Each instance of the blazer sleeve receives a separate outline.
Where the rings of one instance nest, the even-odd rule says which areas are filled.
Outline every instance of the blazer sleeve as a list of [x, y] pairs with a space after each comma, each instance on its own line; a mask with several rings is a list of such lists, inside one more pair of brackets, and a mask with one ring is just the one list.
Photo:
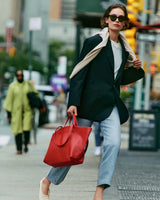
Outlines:
[[[71, 79], [70, 88], [68, 104], [68, 107], [72, 105], [79, 106], [80, 104], [80, 99], [85, 82], [85, 81], [89, 66], [89, 64], [82, 69]], [[90, 51], [102, 41], [102, 38], [98, 35], [96, 35], [92, 37], [85, 40], [83, 46], [81, 53], [77, 61], [77, 63], [81, 61]]]

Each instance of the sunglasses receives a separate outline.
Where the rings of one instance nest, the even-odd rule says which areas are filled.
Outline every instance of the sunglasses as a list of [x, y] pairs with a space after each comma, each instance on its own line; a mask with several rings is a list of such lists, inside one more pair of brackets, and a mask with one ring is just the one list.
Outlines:
[[17, 77], [23, 76], [23, 74], [16, 74], [16, 78]]
[[109, 16], [111, 20], [112, 21], [116, 21], [117, 17], [120, 23], [121, 22], [122, 22], [126, 20], [125, 16], [120, 15], [122, 16], [110, 15]]

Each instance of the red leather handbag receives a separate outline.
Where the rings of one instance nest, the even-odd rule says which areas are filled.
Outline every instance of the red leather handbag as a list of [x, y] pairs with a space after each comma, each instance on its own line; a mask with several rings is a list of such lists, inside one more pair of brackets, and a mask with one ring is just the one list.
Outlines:
[[[53, 134], [46, 154], [43, 161], [47, 164], [54, 167], [70, 166], [80, 164], [82, 164], [84, 160], [85, 153], [87, 149], [88, 145], [88, 138], [91, 132], [92, 128], [90, 127], [82, 127], [78, 126], [76, 117], [77, 116], [73, 115], [73, 122], [71, 125], [71, 117], [68, 117], [64, 126], [57, 127], [57, 128]], [[66, 125], [69, 120], [69, 126], [66, 126]]]

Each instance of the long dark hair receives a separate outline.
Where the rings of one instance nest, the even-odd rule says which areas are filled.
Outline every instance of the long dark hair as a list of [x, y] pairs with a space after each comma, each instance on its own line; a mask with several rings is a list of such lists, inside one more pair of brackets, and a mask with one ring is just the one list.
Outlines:
[[108, 18], [110, 13], [112, 9], [119, 8], [123, 10], [125, 18], [126, 18], [125, 23], [125, 27], [124, 25], [123, 30], [127, 29], [129, 26], [129, 21], [128, 14], [127, 10], [125, 6], [121, 4], [112, 4], [112, 5], [108, 7], [101, 19], [100, 24], [101, 22], [101, 28], [109, 27], [108, 26], [108, 25], [105, 20], [105, 18]]

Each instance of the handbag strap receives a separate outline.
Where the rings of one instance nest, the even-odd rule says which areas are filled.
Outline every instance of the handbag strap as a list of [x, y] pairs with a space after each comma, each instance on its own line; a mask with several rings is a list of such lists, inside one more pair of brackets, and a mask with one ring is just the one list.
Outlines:
[[72, 117], [68, 116], [66, 121], [64, 125], [65, 127], [69, 121], [69, 125], [71, 125], [71, 118]]
[[73, 124], [74, 126], [78, 126], [77, 120], [74, 112], [73, 115]]
[[59, 128], [60, 129], [64, 127], [58, 127], [53, 136], [53, 141], [56, 146], [61, 147], [65, 145], [71, 137], [72, 133], [72, 131], [73, 125], [70, 125], [69, 128], [68, 133], [67, 131], [68, 135], [68, 138], [67, 136], [65, 141], [62, 142], [64, 143], [59, 143], [56, 141], [56, 137], [59, 133], [60, 135], [60, 132], [57, 132]]
[[60, 147], [65, 145], [68, 141], [70, 138], [72, 134], [72, 129], [74, 126], [78, 126], [77, 120], [75, 114], [73, 114], [73, 122], [71, 125], [71, 121], [72, 117], [68, 116], [66, 121], [64, 125], [64, 126], [64, 128], [69, 120], [69, 127], [68, 136], [64, 142], [62, 143], [64, 144], [58, 144], [56, 141], [56, 135], [60, 133], [58, 132], [57, 131], [62, 128], [63, 128], [63, 126], [61, 126], [57, 127], [54, 134], [53, 141], [55, 144], [56, 145]]
[[[73, 124], [74, 126], [78, 126], [77, 120], [75, 114], [73, 112]], [[71, 121], [72, 117], [68, 116], [66, 121], [64, 125], [65, 127], [69, 120], [69, 125], [71, 125]]]

